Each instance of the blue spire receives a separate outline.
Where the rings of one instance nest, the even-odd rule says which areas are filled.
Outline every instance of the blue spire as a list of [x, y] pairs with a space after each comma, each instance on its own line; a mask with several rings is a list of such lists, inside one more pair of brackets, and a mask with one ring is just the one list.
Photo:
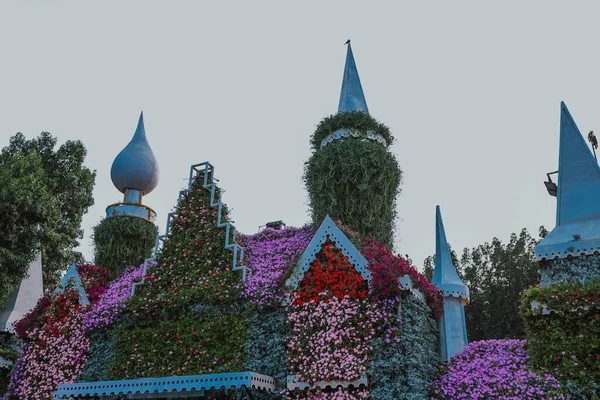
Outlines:
[[159, 170], [157, 161], [147, 139], [144, 126], [143, 111], [140, 115], [137, 127], [134, 136], [125, 148], [118, 154], [113, 163], [111, 169], [111, 178], [115, 187], [124, 194], [126, 189], [132, 189], [139, 190], [144, 195], [149, 193], [158, 185]]
[[462, 281], [457, 272], [451, 258], [445, 232], [439, 205], [436, 208], [436, 263], [431, 283], [434, 284], [444, 291], [444, 296], [461, 297], [468, 301], [469, 299], [469, 289]]
[[348, 47], [343, 80], [338, 109], [338, 112], [355, 111], [361, 111], [367, 114], [369, 114], [368, 108], [360, 81], [350, 42], [350, 39], [346, 43]]
[[565, 104], [561, 101], [561, 115], [560, 136], [557, 205], [556, 224], [558, 226], [574, 222], [600, 218], [600, 168], [574, 121]]
[[556, 227], [537, 245], [535, 250], [537, 259], [552, 259], [558, 257], [577, 256], [581, 254], [591, 254], [600, 249], [597, 243], [600, 239], [600, 168], [579, 130], [566, 105], [561, 101], [561, 113], [557, 192]]

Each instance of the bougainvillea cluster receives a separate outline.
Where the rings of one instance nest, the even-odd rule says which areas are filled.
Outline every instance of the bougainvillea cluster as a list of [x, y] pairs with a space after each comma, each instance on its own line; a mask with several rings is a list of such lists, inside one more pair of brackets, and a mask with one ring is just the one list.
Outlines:
[[542, 373], [538, 374], [528, 369], [527, 364], [529, 356], [525, 341], [519, 340], [490, 340], [474, 342], [468, 345], [464, 351], [455, 356], [444, 371], [443, 375], [430, 386], [431, 399], [512, 399], [516, 400], [525, 399], [566, 399], [560, 392], [561, 386], [557, 379], [551, 375]]
[[314, 228], [309, 225], [299, 228], [290, 227], [283, 229], [277, 229], [267, 228], [255, 235], [239, 235], [239, 244], [245, 248], [245, 263], [252, 269], [252, 273], [243, 287], [242, 296], [252, 303], [260, 307], [273, 307], [281, 303], [283, 296], [282, 286], [286, 272], [307, 247], [314, 234]]
[[110, 281], [108, 272], [107, 272], [106, 268], [90, 264], [78, 264], [77, 269], [87, 296], [90, 303], [95, 303], [98, 298], [104, 293]]

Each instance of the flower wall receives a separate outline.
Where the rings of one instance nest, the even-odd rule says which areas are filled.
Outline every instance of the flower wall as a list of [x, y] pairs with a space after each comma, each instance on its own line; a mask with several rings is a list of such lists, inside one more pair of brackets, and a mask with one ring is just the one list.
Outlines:
[[[531, 365], [536, 368], [544, 368], [553, 372], [569, 390], [569, 398], [600, 398], [600, 278], [584, 284], [577, 281], [551, 284], [545, 287], [539, 286], [530, 289], [523, 294], [520, 307], [520, 312], [525, 324], [527, 338], [530, 344], [531, 358]], [[545, 305], [551, 314], [544, 315], [542, 305]], [[532, 300], [541, 305], [532, 310]]]

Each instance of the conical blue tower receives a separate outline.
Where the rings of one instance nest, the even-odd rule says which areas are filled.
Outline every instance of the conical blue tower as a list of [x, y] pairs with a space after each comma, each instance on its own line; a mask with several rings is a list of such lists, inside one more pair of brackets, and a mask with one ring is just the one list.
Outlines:
[[551, 259], [584, 254], [592, 254], [600, 249], [600, 168], [585, 141], [565, 104], [561, 101], [561, 113], [558, 179], [556, 218], [556, 226], [536, 247], [536, 259]]
[[338, 108], [338, 112], [359, 111], [369, 114], [368, 108], [360, 80], [357, 68], [351, 47], [350, 40], [347, 41], [347, 53], [339, 104]]
[[158, 163], [147, 140], [142, 111], [134, 136], [128, 144], [117, 156], [113, 162], [111, 169], [111, 179], [116, 188], [124, 194], [123, 202], [110, 205], [106, 210], [107, 217], [117, 214], [122, 214], [134, 216], [154, 221], [156, 214], [152, 209], [142, 204], [142, 197], [150, 192], [158, 185], [159, 171]]
[[444, 312], [440, 322], [440, 344], [439, 348], [441, 359], [448, 361], [455, 355], [463, 350], [468, 344], [464, 306], [469, 300], [469, 289], [463, 282], [456, 271], [451, 258], [439, 205], [436, 208], [436, 264], [431, 282], [443, 291], [444, 301]]

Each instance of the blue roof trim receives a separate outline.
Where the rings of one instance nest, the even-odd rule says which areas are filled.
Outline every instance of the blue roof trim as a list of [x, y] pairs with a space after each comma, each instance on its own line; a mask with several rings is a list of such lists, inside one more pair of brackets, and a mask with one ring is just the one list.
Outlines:
[[440, 209], [439, 204], [436, 208], [436, 262], [431, 283], [435, 285], [444, 292], [444, 297], [460, 297], [468, 301], [469, 299], [469, 289], [460, 278], [452, 261], [450, 254]]
[[69, 268], [61, 280], [59, 286], [56, 288], [55, 293], [59, 293], [63, 292], [68, 285], [69, 281], [72, 280], [75, 288], [79, 293], [79, 297], [80, 304], [86, 304], [86, 305], [90, 303], [83, 285], [75, 263], [73, 263]]
[[338, 108], [338, 112], [357, 111], [361, 111], [369, 115], [369, 113], [366, 101], [360, 80], [351, 45], [349, 40], [347, 43], [347, 54], [341, 91], [339, 104]]
[[[307, 248], [303, 253], [299, 262], [285, 284], [286, 288], [290, 291], [295, 291], [302, 280], [305, 274], [309, 269], [311, 264], [328, 238], [335, 242], [337, 248], [341, 250], [342, 254], [346, 255], [355, 268], [368, 283], [371, 279], [371, 274], [367, 267], [367, 261], [355, 246], [337, 226], [333, 220], [328, 216], [326, 216]], [[290, 298], [285, 298], [284, 303], [289, 302]]]
[[237, 373], [211, 374], [203, 375], [162, 377], [158, 378], [144, 378], [132, 380], [107, 381], [64, 384], [60, 384], [54, 396], [55, 400], [87, 396], [130, 395], [126, 398], [159, 398], [172, 397], [172, 393], [185, 392], [186, 397], [201, 394], [206, 390], [225, 388], [244, 388], [271, 391], [276, 391], [275, 380], [271, 377], [251, 372], [239, 372]]
[[596, 161], [564, 102], [561, 102], [560, 140], [559, 149], [558, 187], [556, 213], [556, 227], [536, 246], [535, 253], [538, 260], [543, 259], [562, 258], [568, 256], [577, 256], [583, 254], [592, 254], [600, 250], [600, 194], [600, 167]]
[[[232, 251], [233, 255], [232, 260], [232, 270], [242, 270], [242, 280], [246, 282], [247, 274], [251, 273], [250, 268], [245, 265], [238, 265], [243, 262], [244, 252], [244, 248], [240, 246], [236, 243], [236, 227], [230, 222], [225, 220], [223, 213], [223, 202], [215, 202], [215, 193], [217, 189], [214, 174], [215, 168], [208, 162], [195, 164], [190, 167], [190, 170], [187, 189], [179, 191], [178, 202], [181, 200], [184, 193], [190, 190], [192, 182], [198, 173], [203, 173], [203, 188], [210, 191], [210, 207], [218, 207], [217, 223], [217, 227], [226, 229], [224, 247]], [[153, 257], [145, 260], [143, 269], [142, 280], [132, 285], [130, 297], [134, 295], [136, 287], [144, 283], [146, 274], [147, 267], [151, 264], [156, 262], [157, 253], [162, 243], [169, 233], [171, 220], [176, 216], [175, 212], [170, 212], [167, 217], [165, 234], [157, 236], [155, 246]], [[212, 183], [208, 183], [210, 176]], [[230, 243], [230, 236], [232, 240]]]

